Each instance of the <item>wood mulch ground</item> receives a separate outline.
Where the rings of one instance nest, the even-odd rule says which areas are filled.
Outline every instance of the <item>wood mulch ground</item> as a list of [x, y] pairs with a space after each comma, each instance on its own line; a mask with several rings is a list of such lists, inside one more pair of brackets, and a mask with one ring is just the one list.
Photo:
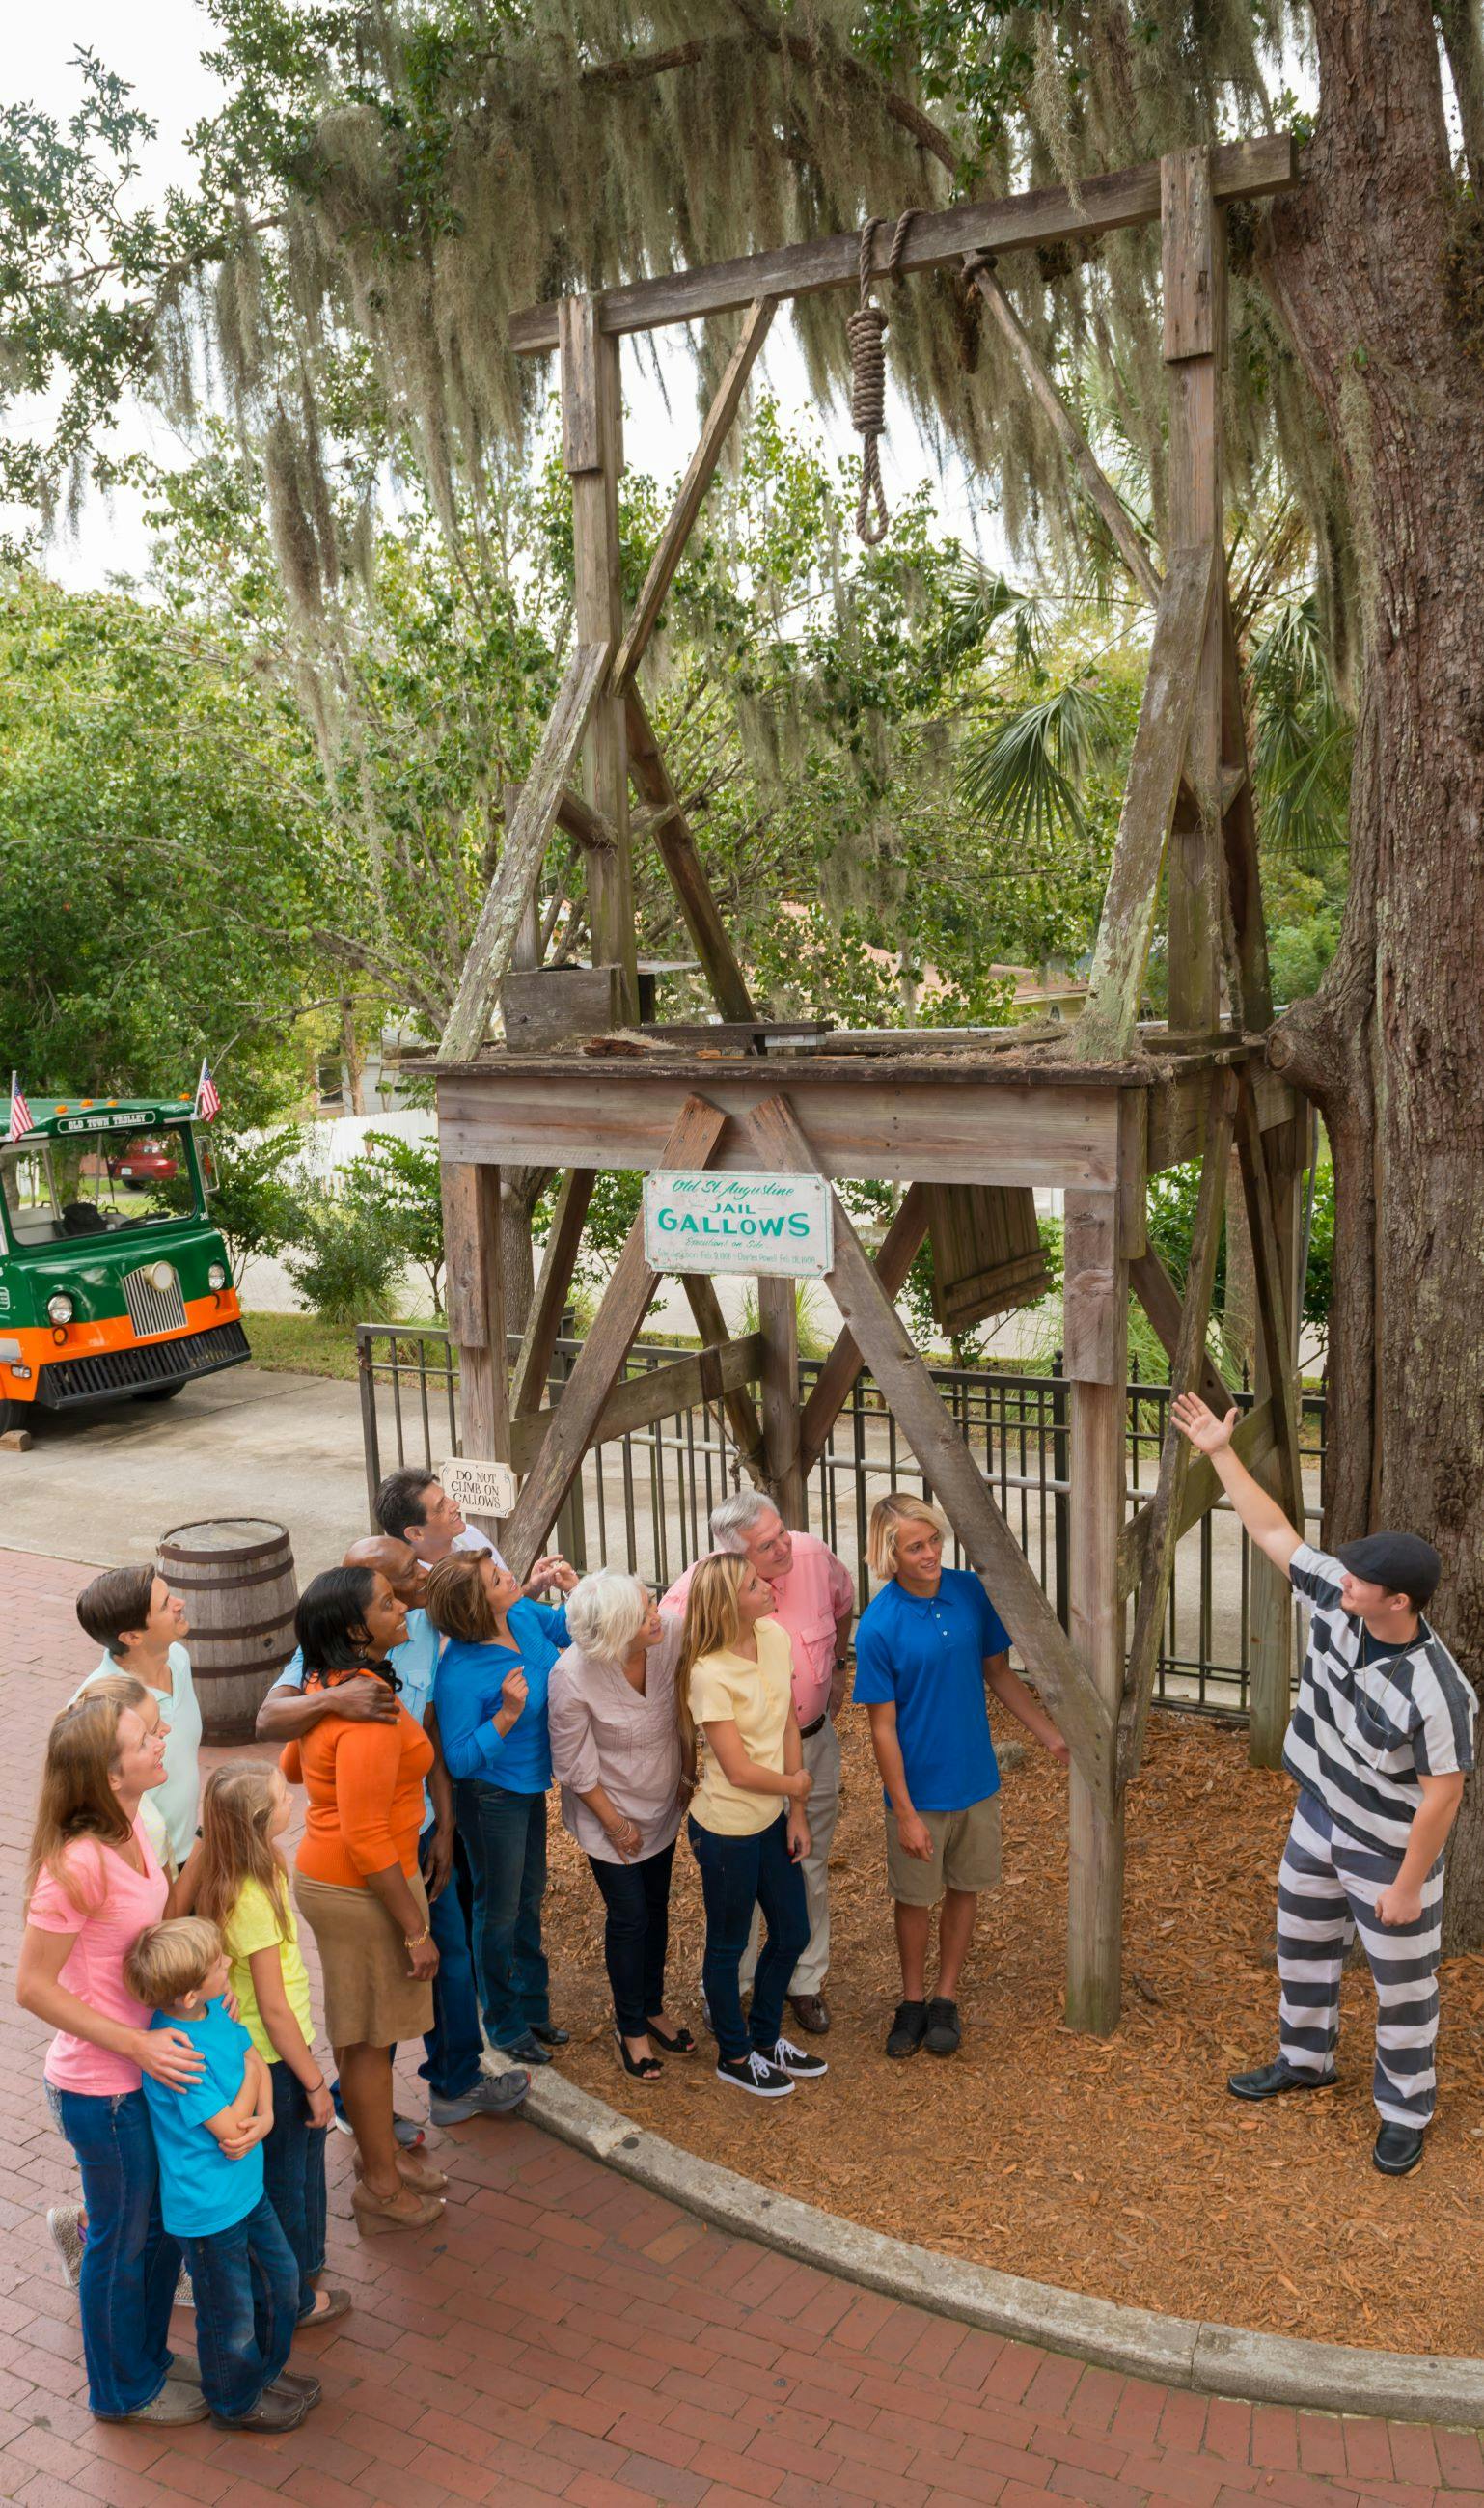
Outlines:
[[[1369, 2096], [1373, 2002], [1366, 1973], [1346, 1976], [1338, 2086], [1256, 2110], [1226, 2093], [1225, 2075], [1276, 2052], [1276, 1976], [1271, 1965], [1276, 1871], [1293, 1793], [1287, 1779], [1246, 1767], [1244, 1734], [1173, 1715], [1157, 1715], [1129, 1815], [1125, 2017], [1107, 2042], [1072, 2033], [1061, 2018], [1066, 1888], [1065, 1780], [1038, 1751], [1005, 1777], [1005, 1882], [986, 1898], [960, 1998], [966, 2036], [957, 2059], [887, 2064], [880, 2050], [898, 1990], [890, 1909], [883, 1886], [880, 1802], [862, 1711], [844, 1716], [846, 1792], [833, 1854], [830, 2078], [777, 2105], [747, 2101], [716, 2081], [703, 2048], [645, 2091], [618, 2068], [602, 1966], [600, 1902], [585, 1862], [555, 1825], [546, 1926], [556, 2015], [575, 2032], [562, 2072], [686, 2149], [872, 2228], [1018, 2274], [1129, 2304], [1290, 2335], [1421, 2352], [1484, 2352], [1484, 2291], [1479, 2270], [1480, 2177], [1484, 2139], [1484, 1958], [1453, 1960], [1443, 1968], [1439, 2110], [1423, 2167], [1403, 2182], [1381, 2179], [1369, 2160], [1377, 2121]], [[682, 1839], [673, 1903], [671, 2010], [699, 2025], [700, 1904], [693, 1860]]]

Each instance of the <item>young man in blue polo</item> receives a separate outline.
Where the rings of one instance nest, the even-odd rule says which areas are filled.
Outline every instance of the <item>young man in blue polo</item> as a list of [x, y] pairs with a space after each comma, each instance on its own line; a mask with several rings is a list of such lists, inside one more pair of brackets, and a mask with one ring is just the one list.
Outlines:
[[[999, 1773], [987, 1720], [986, 1688], [1063, 1765], [1070, 1753], [1056, 1727], [1009, 1665], [1009, 1638], [978, 1575], [942, 1567], [945, 1519], [920, 1498], [894, 1492], [875, 1504], [870, 1526], [869, 1562], [881, 1586], [857, 1624], [854, 1699], [866, 1705], [886, 1800], [887, 1880], [893, 1902], [903, 1991], [884, 2048], [889, 2058], [906, 2059], [922, 2047], [946, 2057], [960, 2047], [957, 1981], [974, 1929], [979, 1894], [1000, 1880]], [[925, 1988], [932, 1907], [941, 1899], [937, 1993], [928, 2001]]]
[[1185, 1393], [1171, 1405], [1175, 1423], [1209, 1459], [1249, 1536], [1312, 1607], [1309, 1642], [1282, 1760], [1300, 1789], [1279, 1876], [1280, 2052], [1277, 2061], [1228, 2080], [1233, 2095], [1254, 2101], [1334, 2083], [1343, 1957], [1357, 1929], [1375, 1980], [1378, 2003], [1373, 2096], [1381, 2121], [1372, 2158], [1381, 2173], [1401, 2176], [1419, 2164], [1434, 2104], [1444, 1849], [1472, 1761], [1476, 1692], [1422, 1614], [1441, 1573], [1438, 1552], [1414, 1533], [1377, 1531], [1325, 1555], [1306, 1543], [1231, 1450], [1236, 1410], [1220, 1421], [1198, 1397]]

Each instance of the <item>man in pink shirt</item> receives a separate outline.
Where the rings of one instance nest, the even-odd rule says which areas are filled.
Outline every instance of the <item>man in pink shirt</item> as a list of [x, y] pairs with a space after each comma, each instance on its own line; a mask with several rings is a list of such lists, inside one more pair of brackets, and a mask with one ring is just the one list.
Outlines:
[[[856, 1597], [849, 1572], [822, 1540], [807, 1532], [787, 1530], [771, 1500], [755, 1489], [745, 1489], [720, 1504], [709, 1517], [713, 1550], [745, 1555], [759, 1574], [774, 1586], [775, 1616], [790, 1638], [793, 1655], [793, 1686], [804, 1766], [812, 1781], [806, 1806], [812, 1849], [801, 1864], [811, 1929], [808, 1946], [796, 1966], [788, 2000], [801, 2027], [814, 2035], [828, 2032], [831, 2017], [822, 1992], [829, 1963], [828, 1858], [839, 1804], [840, 1747], [833, 1719], [844, 1697], [847, 1644]], [[742, 1989], [750, 1987], [760, 1948], [761, 1923], [757, 1912], [741, 1970]], [[684, 1612], [692, 1570], [687, 1568], [661, 1599], [664, 1609]]]

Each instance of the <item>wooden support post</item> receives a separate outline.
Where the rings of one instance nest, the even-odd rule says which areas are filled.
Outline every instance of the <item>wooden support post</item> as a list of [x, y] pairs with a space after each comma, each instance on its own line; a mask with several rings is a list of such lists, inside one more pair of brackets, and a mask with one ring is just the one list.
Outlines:
[[544, 1398], [554, 1351], [579, 1248], [584, 1222], [596, 1179], [593, 1169], [568, 1169], [558, 1193], [541, 1266], [512, 1381], [511, 1409], [518, 1418], [538, 1410]]
[[[642, 1212], [631, 1228], [559, 1405], [520, 1493], [502, 1546], [513, 1573], [525, 1579], [588, 1448], [649, 1306], [658, 1275], [647, 1261]], [[720, 1110], [694, 1095], [687, 1098], [666, 1140], [661, 1163], [667, 1168], [705, 1167], [726, 1120]]]
[[792, 1278], [759, 1274], [757, 1282], [760, 1319], [764, 1345], [761, 1402], [764, 1448], [764, 1485], [785, 1526], [805, 1529], [806, 1493], [800, 1455], [798, 1363], [796, 1283]]
[[[1069, 1415], [1069, 1639], [1112, 1722], [1123, 1697], [1125, 1611], [1118, 1591], [1119, 1544], [1125, 1504], [1128, 1274], [1118, 1251], [1117, 1196], [1068, 1191], [1065, 1200], [1064, 1335]], [[1092, 1786], [1076, 1763], [1069, 1774], [1067, 2021], [1076, 2029], [1106, 2036], [1117, 2026], [1121, 2010], [1124, 1817], [1122, 1793]]]
[[[800, 1463], [805, 1478], [823, 1454], [839, 1414], [863, 1369], [864, 1361], [849, 1330], [841, 1330], [826, 1360], [802, 1412], [799, 1426]], [[874, 1267], [886, 1295], [894, 1302], [901, 1293], [927, 1230], [928, 1211], [926, 1188], [916, 1183], [909, 1186], [875, 1256]]]
[[630, 771], [641, 795], [661, 814], [653, 826], [653, 839], [680, 904], [692, 942], [723, 1019], [748, 1023], [758, 1015], [638, 688], [630, 685], [625, 701]]
[[[826, 1282], [911, 1451], [987, 1589], [1091, 1790], [1112, 1808], [1113, 1702], [1096, 1689], [1065, 1634], [872, 1264], [836, 1193], [832, 1193], [835, 1263]], [[752, 1108], [746, 1120], [760, 1152], [759, 1164], [767, 1171], [820, 1173], [814, 1155], [786, 1098], [773, 1097]]]
[[[1162, 160], [1162, 225], [1165, 359], [1169, 384], [1169, 544], [1171, 552], [1202, 546], [1211, 551], [1219, 587], [1224, 581], [1221, 496], [1221, 384], [1226, 322], [1224, 213], [1213, 199], [1209, 149], [1181, 150]], [[1219, 598], [1207, 620], [1195, 686], [1186, 756], [1186, 788], [1179, 798], [1168, 859], [1169, 1015], [1171, 1027], [1205, 1035], [1216, 1027], [1219, 1006], [1220, 884], [1218, 878], [1222, 741], [1222, 623]]]
[[[1279, 1768], [1290, 1711], [1294, 1657], [1294, 1599], [1290, 1581], [1253, 1545], [1250, 1552], [1248, 1734], [1249, 1761], [1253, 1766]], [[1261, 1136], [1268, 1167], [1277, 1241], [1277, 1268], [1285, 1292], [1286, 1349], [1291, 1361], [1291, 1390], [1295, 1419], [1302, 1417], [1297, 1337], [1301, 1326], [1303, 1284], [1298, 1275], [1302, 1246], [1301, 1203], [1312, 1146], [1313, 1112], [1307, 1108], [1289, 1124]], [[1255, 1383], [1260, 1401], [1273, 1393], [1268, 1339], [1259, 1332]], [[1255, 1473], [1264, 1488], [1281, 1503], [1282, 1471], [1277, 1454]], [[1292, 1519], [1301, 1534], [1305, 1530], [1301, 1512]]]
[[613, 665], [613, 685], [620, 695], [627, 689], [651, 636], [714, 473], [754, 364], [767, 335], [775, 311], [774, 300], [761, 297], [749, 309], [739, 340], [704, 424], [701, 436], [653, 556], [631, 621]]
[[[1194, 1450], [1170, 1418], [1167, 1425], [1130, 1650], [1120, 1729], [1120, 1780], [1125, 1787], [1137, 1773], [1155, 1680], [1162, 1628], [1173, 1573], [1181, 1505]], [[1222, 1069], [1212, 1079], [1205, 1151], [1183, 1307], [1170, 1374], [1171, 1395], [1193, 1391], [1201, 1379], [1225, 1202], [1235, 1094], [1234, 1075]]]
[[[763, 1473], [764, 1444], [763, 1427], [750, 1390], [744, 1383], [723, 1387], [723, 1406], [740, 1460], [754, 1482], [761, 1485]], [[728, 1344], [729, 1333], [713, 1281], [706, 1274], [683, 1274], [683, 1284], [704, 1349], [720, 1349]]]
[[1302, 1526], [1303, 1494], [1299, 1457], [1299, 1434], [1293, 1296], [1284, 1271], [1292, 1269], [1292, 1240], [1280, 1234], [1275, 1206], [1275, 1197], [1249, 1071], [1242, 1074], [1237, 1115], [1238, 1137], [1255, 1276], [1259, 1359], [1269, 1383], [1276, 1426], [1280, 1478], [1276, 1494], [1292, 1524]]
[[470, 1059], [477, 1053], [503, 979], [510, 968], [530, 899], [538, 876], [546, 840], [608, 667], [612, 643], [579, 644], [571, 659], [512, 821], [508, 822], [496, 876], [486, 896], [464, 963], [458, 993], [441, 1040], [439, 1052], [446, 1060]]
[[[459, 1348], [461, 1435], [464, 1453], [478, 1459], [508, 1461], [510, 1454], [503, 1301], [500, 1253], [500, 1170], [497, 1166], [445, 1162], [440, 1166], [446, 1257], [445, 1301], [449, 1335]], [[498, 1538], [498, 1519], [478, 1518], [479, 1528]]]
[[[575, 623], [578, 639], [617, 647], [623, 632], [618, 518], [618, 481], [622, 469], [621, 408], [617, 340], [599, 331], [597, 300], [587, 296], [564, 299], [560, 311], [561, 387], [565, 465], [572, 478]], [[628, 756], [622, 696], [608, 686], [593, 705], [586, 746], [586, 798], [613, 830], [613, 847], [585, 855], [594, 961], [623, 969], [627, 1019], [638, 1017], [638, 971], [628, 817]]]
[[1234, 1005], [1245, 1034], [1260, 1035], [1273, 1023], [1274, 1005], [1262, 896], [1256, 818], [1246, 744], [1241, 667], [1227, 588], [1224, 579], [1218, 590], [1222, 643], [1221, 735], [1222, 757], [1222, 827], [1227, 898], [1231, 915], [1239, 1001]]

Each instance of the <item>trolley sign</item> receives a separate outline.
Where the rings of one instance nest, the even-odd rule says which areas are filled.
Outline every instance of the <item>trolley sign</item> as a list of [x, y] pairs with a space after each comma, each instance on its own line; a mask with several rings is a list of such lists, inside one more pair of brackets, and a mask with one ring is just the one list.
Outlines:
[[822, 1276], [833, 1269], [832, 1199], [828, 1182], [816, 1176], [703, 1171], [654, 1172], [646, 1178], [644, 1196], [646, 1261], [654, 1272]]
[[452, 1458], [442, 1464], [437, 1476], [444, 1490], [463, 1512], [478, 1517], [505, 1518], [513, 1511], [517, 1495], [517, 1484], [511, 1468], [501, 1461], [464, 1457]]

